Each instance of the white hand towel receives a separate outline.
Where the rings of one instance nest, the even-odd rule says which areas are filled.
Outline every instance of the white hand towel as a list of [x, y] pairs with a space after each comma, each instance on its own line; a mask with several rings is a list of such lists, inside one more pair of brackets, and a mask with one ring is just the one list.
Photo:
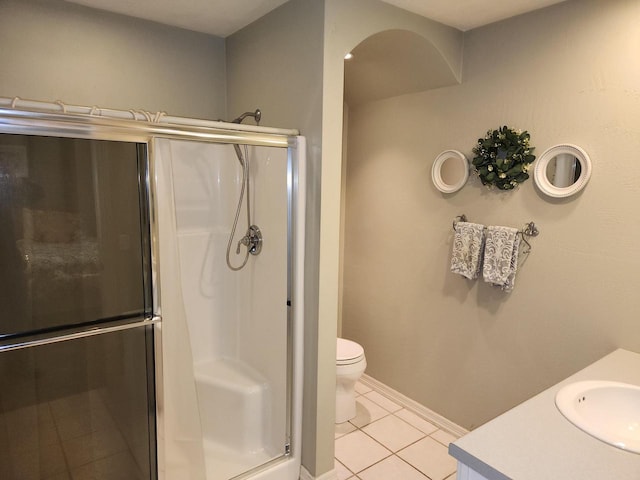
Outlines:
[[455, 231], [453, 243], [451, 262], [451, 272], [459, 274], [469, 279], [474, 279], [479, 276], [482, 259], [482, 255], [484, 239], [484, 225], [467, 222], [457, 222], [455, 225]]
[[518, 256], [520, 241], [519, 231], [516, 228], [496, 226], [488, 226], [485, 241], [483, 271], [483, 277], [485, 281], [500, 287], [507, 292], [511, 292], [514, 286], [518, 262]]

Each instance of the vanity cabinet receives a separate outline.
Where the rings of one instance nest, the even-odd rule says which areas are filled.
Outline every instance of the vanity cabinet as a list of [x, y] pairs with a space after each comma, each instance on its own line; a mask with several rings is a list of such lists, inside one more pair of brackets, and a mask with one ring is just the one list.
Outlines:
[[457, 472], [456, 480], [488, 480], [488, 479], [472, 469], [466, 465], [458, 461]]

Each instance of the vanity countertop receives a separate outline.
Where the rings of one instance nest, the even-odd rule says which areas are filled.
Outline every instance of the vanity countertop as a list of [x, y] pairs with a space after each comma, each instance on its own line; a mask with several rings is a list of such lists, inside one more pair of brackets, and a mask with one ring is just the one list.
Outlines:
[[449, 452], [452, 456], [489, 480], [568, 480], [572, 479], [589, 480], [640, 480], [640, 455], [611, 446], [583, 432], [563, 417], [555, 405], [555, 395], [562, 386], [573, 382], [585, 380], [609, 380], [640, 385], [640, 354], [618, 349], [554, 386], [546, 390], [471, 432], [450, 445]]

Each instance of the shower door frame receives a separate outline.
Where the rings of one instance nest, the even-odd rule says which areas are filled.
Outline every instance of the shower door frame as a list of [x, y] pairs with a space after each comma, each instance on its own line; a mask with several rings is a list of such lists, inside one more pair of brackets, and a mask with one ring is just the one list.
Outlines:
[[295, 461], [294, 469], [299, 470], [301, 458], [303, 303], [304, 233], [305, 161], [297, 161], [291, 151], [296, 148], [304, 151], [305, 139], [289, 132], [280, 133], [274, 129], [257, 127], [253, 132], [250, 128], [234, 129], [200, 126], [207, 121], [193, 120], [199, 125], [176, 123], [161, 123], [81, 114], [59, 113], [37, 108], [25, 110], [0, 107], [0, 133], [49, 136], [128, 142], [144, 144], [147, 155], [147, 176], [140, 188], [147, 195], [150, 245], [152, 311], [150, 315], [128, 324], [98, 327], [87, 331], [63, 334], [46, 339], [35, 339], [13, 345], [0, 346], [0, 351], [46, 344], [128, 329], [152, 326], [154, 334], [155, 399], [157, 479], [164, 480], [160, 442], [164, 435], [164, 422], [163, 413], [158, 404], [163, 392], [162, 347], [162, 300], [160, 286], [161, 265], [159, 259], [157, 201], [157, 194], [155, 182], [154, 138], [161, 138], [211, 143], [287, 148], [287, 355], [286, 430], [289, 441], [284, 454], [254, 469], [259, 478], [262, 470], [287, 460]]

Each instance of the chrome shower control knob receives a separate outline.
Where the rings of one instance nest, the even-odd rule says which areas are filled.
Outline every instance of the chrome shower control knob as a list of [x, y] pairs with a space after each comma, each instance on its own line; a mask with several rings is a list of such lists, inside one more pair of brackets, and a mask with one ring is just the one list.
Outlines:
[[[251, 225], [242, 241], [242, 243], [246, 245], [250, 254], [257, 255], [261, 252], [263, 239], [260, 229], [255, 225]], [[243, 242], [247, 238], [247, 243]]]

